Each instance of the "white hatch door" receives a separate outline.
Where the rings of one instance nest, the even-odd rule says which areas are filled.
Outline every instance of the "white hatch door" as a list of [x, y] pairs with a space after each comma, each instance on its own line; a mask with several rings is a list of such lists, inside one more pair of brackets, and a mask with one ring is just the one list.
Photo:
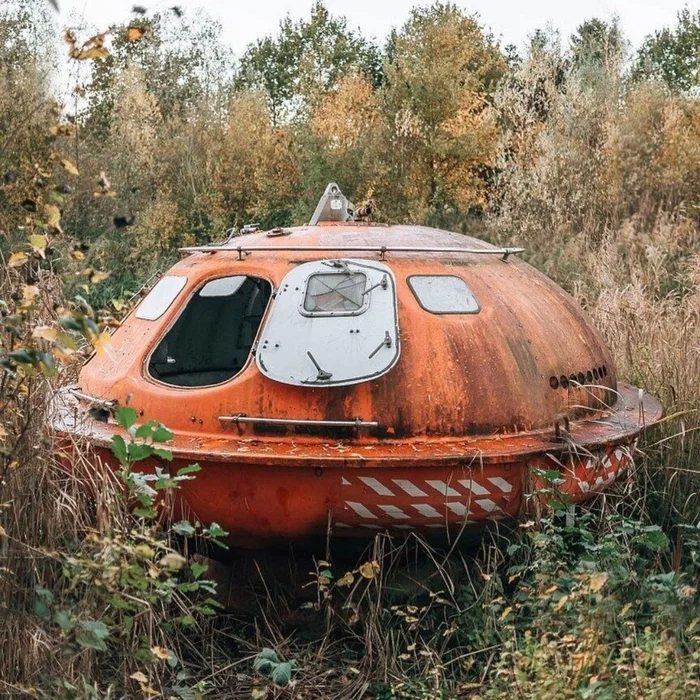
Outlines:
[[400, 352], [395, 280], [391, 269], [380, 262], [342, 259], [309, 262], [298, 266], [283, 279], [258, 344], [255, 359], [261, 372], [271, 379], [288, 384], [300, 386], [328, 386], [349, 385], [377, 378], [390, 370], [397, 362]]

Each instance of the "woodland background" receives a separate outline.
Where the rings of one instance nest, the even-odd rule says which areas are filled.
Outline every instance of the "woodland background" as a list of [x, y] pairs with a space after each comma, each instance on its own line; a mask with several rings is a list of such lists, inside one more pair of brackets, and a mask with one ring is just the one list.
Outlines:
[[[221, 40], [221, 27], [204, 14], [191, 18], [174, 9], [152, 14], [137, 8], [121, 27], [58, 27], [51, 1], [3, 0], [0, 7], [0, 238], [1, 270], [0, 417], [0, 683], [8, 694], [50, 697], [162, 697], [535, 698], [690, 698], [700, 693], [700, 537], [698, 411], [700, 404], [700, 13], [682, 11], [674, 27], [661, 28], [632, 52], [618, 23], [590, 19], [570, 38], [538, 30], [523, 53], [500, 45], [475, 16], [447, 3], [419, 7], [379, 46], [316, 3], [305, 21], [282, 20], [278, 35], [254, 42], [238, 57]], [[438, 555], [424, 544], [376, 542], [367, 554], [373, 567], [344, 572], [322, 562], [310, 577], [318, 598], [310, 609], [271, 585], [255, 596], [254, 615], [214, 615], [199, 565], [176, 551], [177, 534], [143, 514], [135, 517], [113, 491], [97, 504], [86, 501], [80, 481], [56, 470], [42, 424], [47, 399], [91, 347], [102, 348], [143, 282], [175, 260], [179, 246], [223, 239], [227, 230], [256, 222], [264, 228], [306, 222], [326, 184], [333, 179], [356, 204], [372, 197], [377, 221], [431, 224], [528, 249], [524, 256], [578, 298], [613, 349], [621, 377], [661, 397], [669, 417], [640, 445], [636, 469], [615, 491], [591, 504], [572, 527], [548, 511], [470, 557]], [[274, 683], [252, 661], [265, 645], [299, 662], [292, 683]], [[398, 596], [392, 578], [416, 550], [436, 567], [417, 590]]]

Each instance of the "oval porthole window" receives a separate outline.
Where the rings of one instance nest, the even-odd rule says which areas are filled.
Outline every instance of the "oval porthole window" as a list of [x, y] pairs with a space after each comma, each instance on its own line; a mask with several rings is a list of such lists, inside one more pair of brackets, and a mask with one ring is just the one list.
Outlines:
[[176, 276], [172, 275], [161, 278], [140, 304], [136, 310], [135, 317], [139, 319], [151, 321], [156, 320], [161, 317], [177, 297], [183, 289], [187, 281], [187, 277], [183, 276]]

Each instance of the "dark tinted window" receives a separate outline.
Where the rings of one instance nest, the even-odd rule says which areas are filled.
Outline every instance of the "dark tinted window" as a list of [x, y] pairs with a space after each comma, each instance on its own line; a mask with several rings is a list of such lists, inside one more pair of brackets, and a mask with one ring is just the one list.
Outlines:
[[152, 353], [148, 368], [150, 374], [162, 382], [178, 386], [203, 386], [221, 383], [235, 376], [244, 366], [248, 358], [271, 294], [271, 285], [263, 279], [241, 276], [214, 279], [202, 287], [190, 300], [174, 324]]

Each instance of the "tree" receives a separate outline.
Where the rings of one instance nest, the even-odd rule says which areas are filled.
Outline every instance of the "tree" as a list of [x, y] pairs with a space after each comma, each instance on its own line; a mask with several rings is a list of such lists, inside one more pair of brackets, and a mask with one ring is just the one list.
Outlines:
[[446, 209], [466, 211], [485, 202], [484, 171], [494, 163], [498, 131], [489, 101], [494, 89], [505, 72], [506, 62], [495, 40], [484, 32], [476, 20], [451, 4], [437, 3], [429, 8], [414, 8], [407, 23], [391, 40], [390, 58], [385, 67], [386, 82], [383, 92], [385, 117], [390, 124], [388, 148], [392, 166], [389, 178], [393, 188], [392, 197], [402, 204], [396, 214], [419, 220]]
[[607, 67], [618, 62], [622, 56], [625, 48], [625, 41], [619, 26], [618, 18], [614, 18], [609, 23], [599, 19], [593, 18], [582, 23], [570, 39], [570, 49], [573, 66], [578, 68], [586, 66], [599, 67]]
[[632, 80], [638, 80], [652, 78], [664, 81], [670, 88], [681, 91], [688, 91], [700, 86], [700, 10], [692, 14], [686, 6], [678, 15], [675, 29], [666, 28], [657, 31], [652, 35], [648, 36], [638, 51], [632, 71]]
[[275, 125], [299, 113], [306, 107], [314, 104], [332, 89], [343, 76], [353, 73], [364, 74], [375, 86], [381, 82], [381, 62], [378, 48], [359, 34], [348, 29], [346, 18], [332, 16], [323, 3], [318, 1], [312, 6], [310, 19], [293, 22], [289, 16], [282, 20], [277, 38], [266, 37], [249, 46], [239, 64], [237, 86], [262, 90], [267, 98]]

